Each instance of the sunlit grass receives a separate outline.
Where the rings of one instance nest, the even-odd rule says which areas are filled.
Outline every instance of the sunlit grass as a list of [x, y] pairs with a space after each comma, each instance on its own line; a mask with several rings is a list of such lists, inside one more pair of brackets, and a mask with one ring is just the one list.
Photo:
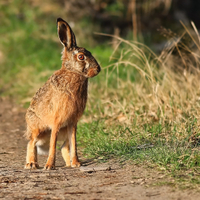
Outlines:
[[[85, 141], [81, 144], [85, 147], [85, 152], [94, 157], [99, 157], [105, 160], [115, 157], [125, 160], [129, 159], [147, 164], [152, 162], [157, 167], [170, 173], [176, 180], [186, 184], [193, 183], [198, 184], [200, 180], [199, 174], [200, 170], [200, 140], [199, 121], [200, 109], [199, 105], [200, 93], [199, 80], [200, 76], [199, 69], [199, 58], [198, 54], [199, 46], [194, 47], [194, 49], [183, 48], [182, 35], [178, 39], [174, 39], [158, 56], [142, 43], [127, 41], [121, 38], [117, 38], [119, 42], [119, 48], [110, 56], [116, 61], [104, 68], [103, 76], [106, 78], [101, 84], [96, 83], [91, 86], [91, 92], [85, 116], [82, 118], [82, 122], [88, 122], [79, 126], [80, 141]], [[198, 45], [198, 36], [191, 38], [189, 33], [187, 36], [194, 44]], [[178, 55], [174, 55], [174, 50], [178, 53]], [[184, 35], [188, 32], [187, 28]]]
[[[100, 161], [104, 162], [113, 158], [118, 158], [119, 162], [126, 162], [127, 160], [131, 160], [135, 163], [143, 164], [147, 167], [153, 167], [157, 170], [165, 171], [172, 176], [180, 187], [191, 187], [191, 184], [200, 184], [200, 178], [199, 174], [200, 168], [200, 163], [199, 144], [195, 144], [190, 142], [187, 137], [182, 139], [177, 139], [175, 132], [170, 132], [174, 125], [148, 124], [141, 126], [139, 124], [125, 127], [117, 125], [110, 126], [106, 125], [104, 121], [97, 121], [90, 123], [81, 123], [78, 127], [78, 146], [83, 148], [84, 156], [89, 156], [89, 158], [96, 158]], [[184, 134], [190, 135], [190, 131]]]

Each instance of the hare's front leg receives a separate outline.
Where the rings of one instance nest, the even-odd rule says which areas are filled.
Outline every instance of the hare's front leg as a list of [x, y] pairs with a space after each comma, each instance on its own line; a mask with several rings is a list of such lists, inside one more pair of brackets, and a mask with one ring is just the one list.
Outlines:
[[35, 169], [39, 168], [39, 166], [37, 162], [37, 150], [36, 145], [35, 147], [37, 141], [37, 137], [39, 134], [39, 130], [37, 129], [33, 131], [32, 130], [31, 139], [28, 144], [27, 147], [27, 153], [26, 162], [25, 169]]
[[59, 131], [59, 128], [56, 126], [52, 128], [50, 140], [49, 154], [46, 165], [45, 165], [44, 169], [51, 170], [51, 169], [55, 169], [55, 165], [56, 149], [57, 135]]
[[77, 149], [76, 138], [77, 125], [73, 126], [72, 129], [71, 134], [69, 134], [70, 148], [71, 165], [71, 167], [80, 167], [81, 164], [80, 163], [78, 159], [77, 153]]

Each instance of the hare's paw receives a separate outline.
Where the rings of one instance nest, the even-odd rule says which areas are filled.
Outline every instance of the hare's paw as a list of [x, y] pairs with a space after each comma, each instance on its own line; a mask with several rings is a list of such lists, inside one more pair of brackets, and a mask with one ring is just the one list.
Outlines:
[[55, 170], [55, 165], [54, 164], [52, 165], [47, 164], [44, 166], [44, 170]]
[[70, 168], [71, 167], [71, 163], [66, 163], [66, 167]]
[[37, 162], [33, 162], [29, 163], [26, 163], [25, 167], [23, 168], [28, 169], [38, 169], [39, 168], [39, 164], [38, 166]]
[[78, 161], [75, 161], [71, 163], [71, 167], [75, 167], [73, 168], [77, 167], [80, 167], [81, 165], [82, 164]]

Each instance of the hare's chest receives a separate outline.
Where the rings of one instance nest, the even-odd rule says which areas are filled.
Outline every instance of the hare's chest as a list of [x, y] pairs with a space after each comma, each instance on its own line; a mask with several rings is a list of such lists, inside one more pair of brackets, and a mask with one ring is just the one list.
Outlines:
[[67, 94], [65, 95], [64, 95], [58, 99], [55, 98], [52, 103], [53, 108], [54, 112], [55, 119], [58, 120], [61, 125], [61, 127], [66, 127], [68, 124], [75, 123], [73, 122], [77, 123], [84, 111], [86, 105], [87, 97], [86, 95], [85, 95], [81, 97], [79, 95], [79, 97], [72, 94], [71, 95]]

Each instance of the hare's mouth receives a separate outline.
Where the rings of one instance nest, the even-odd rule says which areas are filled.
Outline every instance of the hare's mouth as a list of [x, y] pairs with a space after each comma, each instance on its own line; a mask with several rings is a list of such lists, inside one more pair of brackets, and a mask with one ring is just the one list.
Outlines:
[[87, 77], [93, 77], [97, 75], [100, 71], [100, 67], [96, 68], [93, 68], [89, 69], [87, 73]]

